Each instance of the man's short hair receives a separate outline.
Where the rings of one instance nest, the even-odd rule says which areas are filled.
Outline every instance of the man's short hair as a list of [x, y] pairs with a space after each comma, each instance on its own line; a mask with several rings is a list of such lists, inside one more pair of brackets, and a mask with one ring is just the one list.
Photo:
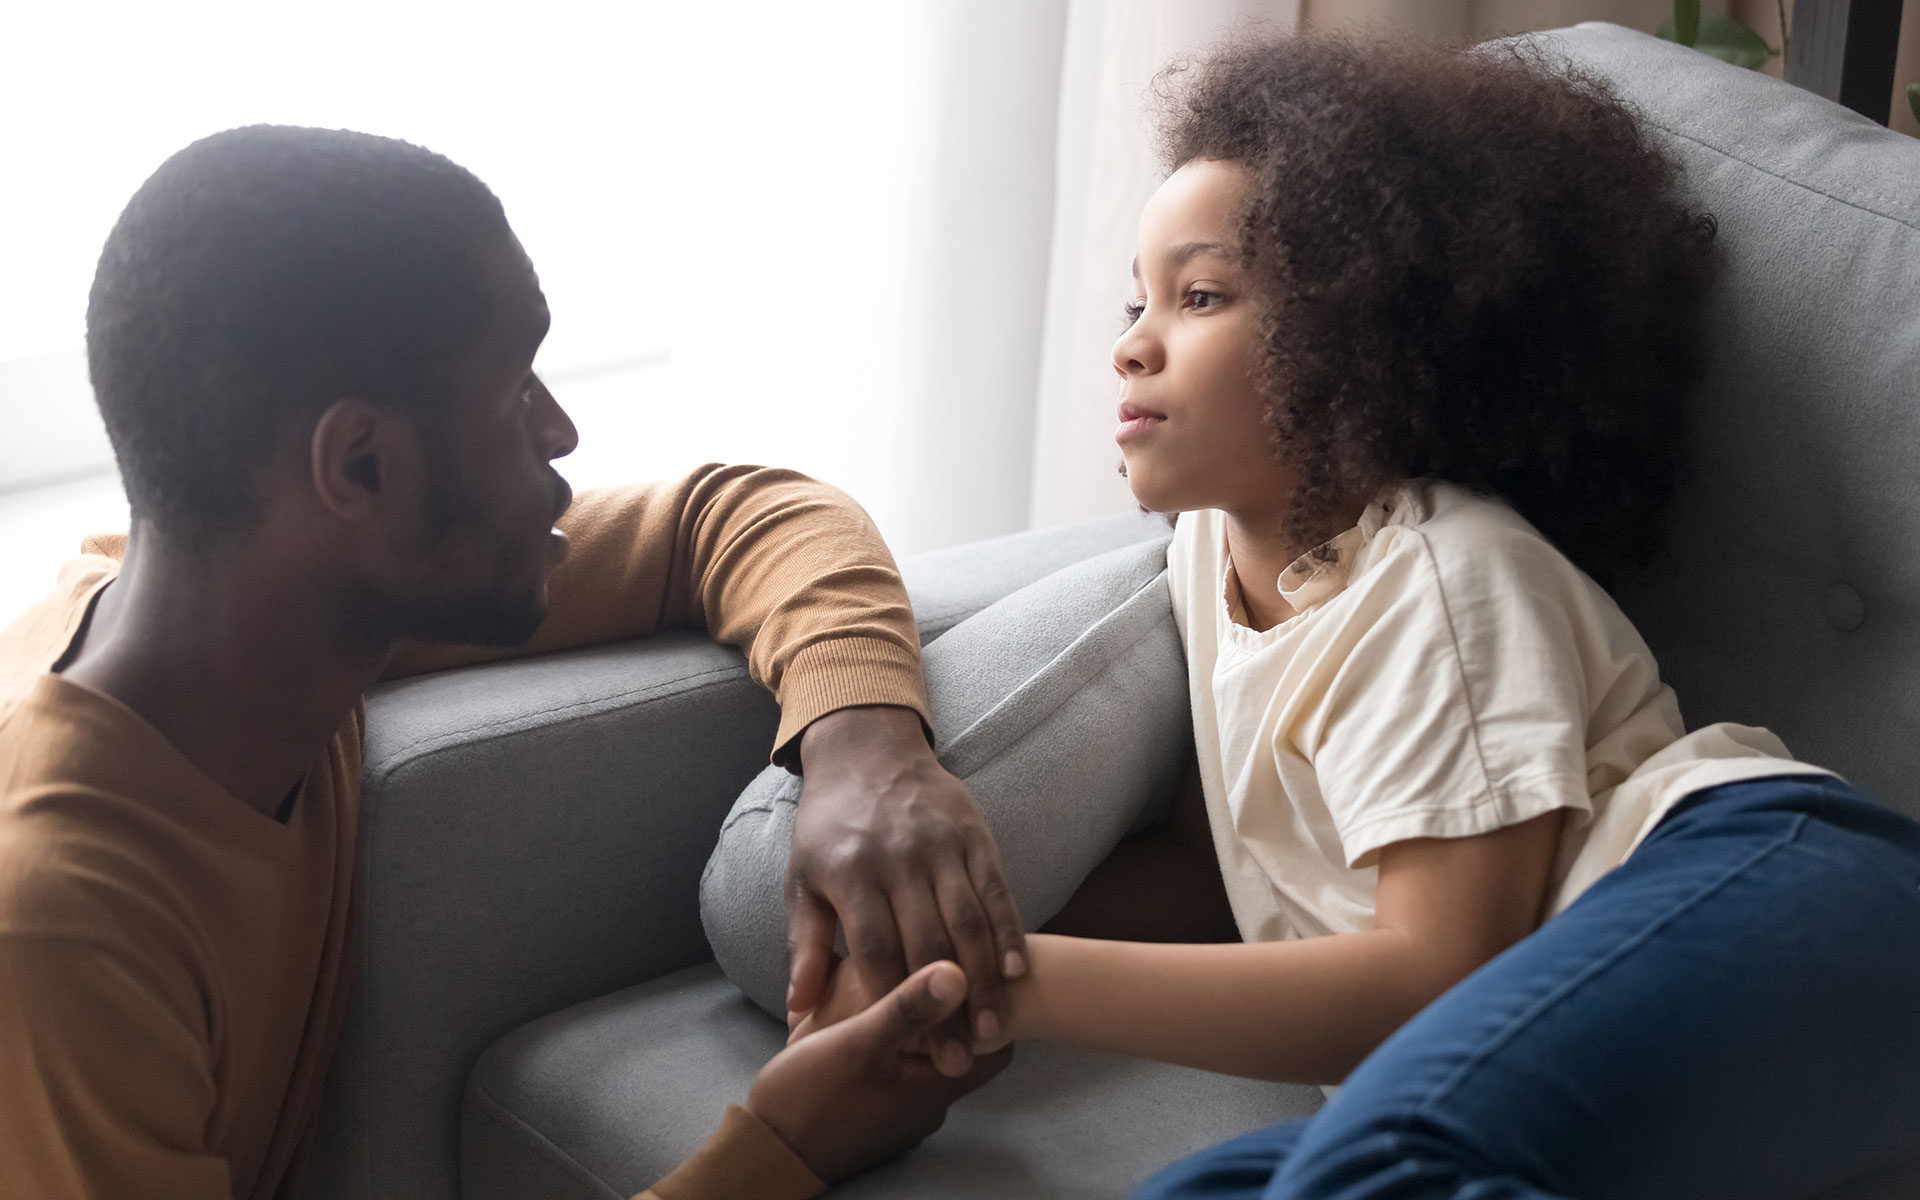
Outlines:
[[484, 337], [491, 315], [486, 258], [507, 244], [508, 228], [500, 202], [478, 178], [444, 157], [403, 141], [349, 131], [261, 125], [214, 133], [171, 156], [136, 192], [107, 238], [90, 295], [86, 341], [92, 385], [119, 465], [133, 516], [194, 537], [244, 525], [254, 511], [250, 477], [293, 420], [313, 418], [338, 398], [356, 396], [434, 417], [444, 400], [448, 371]]

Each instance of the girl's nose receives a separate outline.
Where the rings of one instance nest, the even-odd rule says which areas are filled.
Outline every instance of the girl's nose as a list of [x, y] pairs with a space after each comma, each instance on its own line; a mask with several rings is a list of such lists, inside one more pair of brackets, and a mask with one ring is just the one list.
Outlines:
[[1139, 374], [1149, 374], [1161, 370], [1163, 354], [1158, 341], [1145, 326], [1145, 320], [1134, 321], [1116, 340], [1112, 353], [1112, 362], [1117, 373], [1123, 378]]

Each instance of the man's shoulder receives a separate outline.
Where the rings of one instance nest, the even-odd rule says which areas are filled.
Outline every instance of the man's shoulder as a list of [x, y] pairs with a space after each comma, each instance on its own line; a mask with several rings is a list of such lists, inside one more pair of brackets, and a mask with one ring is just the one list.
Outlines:
[[0, 753], [11, 760], [0, 782], [0, 963], [0, 988], [15, 991], [14, 1001], [56, 1002], [62, 989], [96, 984], [109, 977], [121, 979], [149, 995], [166, 998], [173, 1009], [191, 1015], [204, 993], [204, 974], [197, 966], [195, 920], [167, 858], [166, 845], [142, 819], [143, 802], [49, 767], [59, 756], [12, 753], [18, 747], [7, 728], [0, 726]]
[[137, 794], [141, 770], [130, 758], [129, 713], [60, 677], [44, 673], [0, 715], [0, 930], [92, 935], [105, 923], [125, 927], [130, 915], [129, 901], [142, 892], [150, 898], [131, 907], [151, 911], [151, 897], [165, 895], [166, 887], [152, 885], [166, 855], [166, 839], [159, 836], [149, 798]]
[[60, 570], [53, 588], [0, 630], [0, 720], [40, 676], [45, 675], [64, 654], [96, 593], [119, 572], [118, 553], [124, 551], [124, 537], [115, 542], [113, 538], [89, 538], [80, 556], [68, 561]]

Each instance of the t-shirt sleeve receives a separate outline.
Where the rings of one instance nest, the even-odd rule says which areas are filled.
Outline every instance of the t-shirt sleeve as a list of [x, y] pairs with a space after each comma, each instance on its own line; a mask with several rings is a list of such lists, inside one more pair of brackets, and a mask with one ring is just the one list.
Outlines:
[[572, 543], [568, 558], [552, 575], [548, 615], [530, 642], [514, 649], [413, 644], [398, 647], [386, 671], [389, 678], [642, 636], [670, 627], [697, 628], [745, 650], [752, 678], [774, 691], [783, 709], [776, 758], [812, 720], [843, 707], [885, 703], [927, 712], [916, 625], [896, 564], [867, 514], [843, 492], [792, 471], [775, 468], [707, 465], [681, 479], [665, 483], [583, 491], [559, 524]]
[[726, 1200], [750, 1196], [760, 1200], [810, 1200], [826, 1191], [826, 1187], [791, 1147], [753, 1114], [738, 1106], [729, 1106], [719, 1128], [697, 1152], [635, 1200]]
[[1487, 833], [1563, 808], [1590, 810], [1585, 771], [1585, 695], [1576, 611], [1567, 589], [1580, 586], [1578, 574], [1532, 531], [1501, 528], [1436, 538], [1419, 529], [1397, 530], [1397, 541], [1355, 585], [1357, 615], [1342, 626], [1321, 703], [1300, 734], [1350, 867], [1370, 867], [1381, 847], [1412, 838], [1457, 838]]
[[203, 1136], [215, 1094], [205, 1047], [187, 1015], [174, 1010], [131, 963], [113, 951], [82, 939], [8, 932], [0, 939], [0, 1123], [5, 1145], [0, 1151], [0, 1195], [53, 1200], [86, 1200], [108, 1196], [137, 1196], [159, 1200], [227, 1200], [233, 1193], [227, 1163], [207, 1149]]

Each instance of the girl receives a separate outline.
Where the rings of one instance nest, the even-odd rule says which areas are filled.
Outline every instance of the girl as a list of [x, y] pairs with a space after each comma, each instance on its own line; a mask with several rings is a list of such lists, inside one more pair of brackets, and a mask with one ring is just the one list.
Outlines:
[[[1803, 1198], [1920, 1149], [1920, 829], [1752, 728], [1719, 724], [1687, 734], [1645, 644], [1599, 584], [1651, 551], [1681, 460], [1678, 401], [1700, 372], [1696, 319], [1711, 270], [1712, 221], [1674, 199], [1675, 168], [1604, 85], [1508, 47], [1471, 50], [1314, 37], [1230, 46], [1171, 80], [1164, 133], [1171, 174], [1143, 212], [1129, 325], [1115, 346], [1121, 446], [1132, 491], [1146, 508], [1180, 514], [1168, 571], [1188, 661], [1205, 826], [1241, 944], [1160, 944], [1040, 934], [986, 1045], [1035, 1036], [1263, 1078], [1346, 1085], [1318, 1116], [1240, 1139], [1161, 1173], [1142, 1196]], [[1090, 933], [1117, 895], [1139, 901], [1175, 873], [1138, 851], [1104, 866], [1052, 928]], [[1204, 914], [1155, 894], [1149, 907]]]

